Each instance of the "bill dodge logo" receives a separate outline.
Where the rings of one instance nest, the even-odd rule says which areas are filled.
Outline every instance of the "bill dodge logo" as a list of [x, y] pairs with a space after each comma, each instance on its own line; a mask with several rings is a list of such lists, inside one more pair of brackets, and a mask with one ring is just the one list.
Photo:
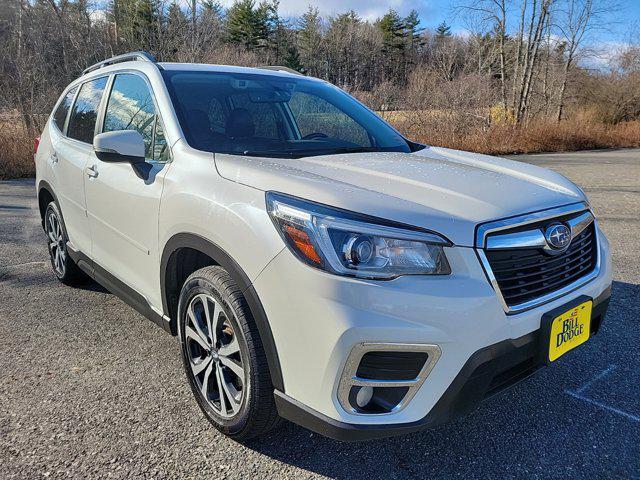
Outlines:
[[569, 245], [571, 241], [571, 232], [569, 228], [565, 225], [561, 224], [555, 224], [548, 227], [545, 232], [545, 238], [548, 244], [552, 247], [556, 249], [563, 249]]
[[563, 343], [571, 341], [573, 338], [578, 337], [583, 333], [584, 329], [584, 325], [579, 322], [578, 318], [572, 316], [572, 317], [563, 321], [562, 327], [562, 331], [557, 334], [556, 339], [556, 347], [560, 347]]

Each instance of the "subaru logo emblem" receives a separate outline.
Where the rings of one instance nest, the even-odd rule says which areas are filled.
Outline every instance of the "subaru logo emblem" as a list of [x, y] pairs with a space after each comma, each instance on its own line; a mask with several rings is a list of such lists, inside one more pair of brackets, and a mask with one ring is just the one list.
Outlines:
[[566, 248], [571, 242], [572, 237], [570, 229], [566, 225], [562, 224], [553, 224], [546, 229], [545, 234], [545, 238], [549, 246], [553, 248], [558, 250]]

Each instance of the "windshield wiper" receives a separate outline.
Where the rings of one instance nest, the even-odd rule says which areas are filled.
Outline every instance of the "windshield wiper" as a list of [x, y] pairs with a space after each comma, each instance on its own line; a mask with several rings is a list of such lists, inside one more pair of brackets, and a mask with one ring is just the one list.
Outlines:
[[261, 157], [286, 158], [300, 158], [301, 156], [305, 156], [305, 154], [301, 152], [291, 151], [279, 151], [275, 150], [271, 151], [269, 150], [261, 151], [249, 150], [245, 150], [241, 152], [224, 152], [227, 153], [237, 155], [241, 155]]
[[[368, 152], [387, 151], [386, 149], [378, 147], [365, 147], [359, 146], [357, 147], [336, 147], [319, 149], [281, 150], [249, 150], [237, 151], [219, 152], [235, 155], [242, 155], [259, 157], [282, 158], [291, 158], [296, 159], [311, 156], [317, 156], [337, 154], [348, 153], [361, 153]], [[396, 150], [388, 150], [392, 151]]]
[[322, 150], [322, 154], [327, 154], [348, 153], [358, 153], [371, 152], [384, 151], [378, 147], [369, 147], [359, 146], [357, 147], [338, 147], [330, 148], [326, 150]]

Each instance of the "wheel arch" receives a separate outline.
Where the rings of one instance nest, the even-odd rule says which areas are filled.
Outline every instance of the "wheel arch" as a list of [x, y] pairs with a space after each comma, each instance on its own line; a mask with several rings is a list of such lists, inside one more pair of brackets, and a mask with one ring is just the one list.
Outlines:
[[41, 180], [38, 186], [37, 195], [38, 204], [42, 225], [44, 229], [44, 218], [47, 206], [51, 201], [55, 201], [59, 207], [59, 203], [53, 189], [49, 183], [44, 180]]
[[[241, 288], [259, 332], [267, 359], [273, 385], [277, 390], [284, 391], [284, 384], [275, 342], [267, 317], [261, 302], [249, 278], [244, 271], [232, 257], [216, 244], [199, 235], [191, 233], [180, 233], [171, 237], [164, 246], [161, 258], [160, 273], [160, 280], [163, 310], [170, 319], [170, 328], [173, 335], [177, 335], [177, 309], [178, 299], [182, 285], [190, 273], [208, 265], [218, 265], [224, 268]], [[182, 266], [186, 259], [188, 266], [185, 270]]]

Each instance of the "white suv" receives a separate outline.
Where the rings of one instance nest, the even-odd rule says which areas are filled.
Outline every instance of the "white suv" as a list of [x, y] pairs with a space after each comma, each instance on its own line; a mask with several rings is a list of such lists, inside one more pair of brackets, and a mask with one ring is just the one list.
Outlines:
[[412, 143], [346, 93], [331, 84], [273, 67], [261, 69], [156, 62], [150, 55], [137, 51], [90, 66], [62, 95], [44, 129], [36, 155], [38, 199], [54, 273], [68, 285], [90, 276], [170, 333], [179, 336], [187, 379], [205, 416], [222, 432], [240, 440], [265, 433], [283, 417], [335, 439], [354, 440], [411, 432], [447, 420], [518, 381], [589, 339], [599, 329], [610, 297], [611, 265], [608, 245], [581, 190], [561, 175], [528, 164]]

